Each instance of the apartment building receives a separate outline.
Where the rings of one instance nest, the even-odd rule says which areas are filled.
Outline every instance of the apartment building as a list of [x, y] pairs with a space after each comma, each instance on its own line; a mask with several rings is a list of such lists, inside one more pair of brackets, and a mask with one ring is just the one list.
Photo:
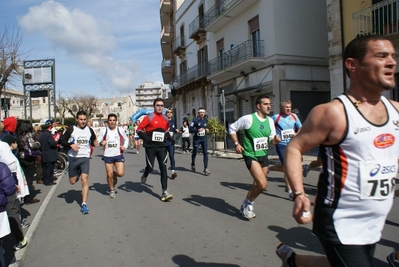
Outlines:
[[162, 98], [164, 99], [168, 97], [168, 90], [163, 84], [151, 82], [147, 82], [145, 83], [140, 85], [136, 87], [136, 101], [138, 106], [142, 108], [153, 108], [153, 101], [157, 98]]
[[223, 117], [223, 108], [220, 103], [220, 94], [224, 93], [226, 101], [225, 105], [226, 121], [231, 122], [243, 115], [255, 111], [255, 100], [258, 95], [267, 94], [273, 102], [272, 112], [279, 113], [279, 103], [287, 98], [293, 102], [293, 107], [298, 109], [304, 118], [313, 106], [330, 100], [330, 93], [327, 27], [327, 12], [326, 3], [317, 0], [301, 1], [279, 0], [188, 0], [184, 1], [160, 0], [161, 27], [161, 45], [163, 57], [162, 73], [165, 84], [169, 83], [172, 90], [173, 102], [178, 122], [187, 116], [195, 116], [199, 107], [205, 107], [209, 116]]

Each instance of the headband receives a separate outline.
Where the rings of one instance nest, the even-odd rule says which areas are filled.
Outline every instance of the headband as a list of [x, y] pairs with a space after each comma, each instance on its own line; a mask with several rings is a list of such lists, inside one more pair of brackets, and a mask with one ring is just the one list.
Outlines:
[[203, 112], [205, 113], [205, 109], [200, 109], [199, 108], [198, 113]]

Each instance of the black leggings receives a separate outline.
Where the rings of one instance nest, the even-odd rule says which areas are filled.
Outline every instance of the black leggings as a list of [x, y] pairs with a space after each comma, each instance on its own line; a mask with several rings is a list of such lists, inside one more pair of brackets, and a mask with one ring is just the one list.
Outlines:
[[156, 157], [158, 162], [161, 175], [161, 182], [162, 190], [167, 190], [167, 172], [166, 168], [167, 156], [167, 147], [147, 147], [145, 148], [146, 156], [146, 167], [144, 172], [144, 176], [147, 177], [149, 173], [153, 170], [155, 158]]
[[331, 266], [338, 267], [355, 267], [359, 266], [366, 267], [373, 267], [373, 257], [376, 246], [376, 244], [364, 245], [353, 245], [333, 244], [319, 237], [319, 239], [323, 247], [329, 262]]
[[189, 149], [191, 144], [190, 143], [190, 139], [189, 137], [186, 137], [182, 138], [182, 145], [183, 151], [187, 152]]

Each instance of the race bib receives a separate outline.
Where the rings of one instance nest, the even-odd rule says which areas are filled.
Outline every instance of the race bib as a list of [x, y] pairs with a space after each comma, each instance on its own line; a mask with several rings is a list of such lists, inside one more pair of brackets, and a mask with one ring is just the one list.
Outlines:
[[290, 139], [294, 137], [295, 133], [293, 129], [288, 129], [286, 130], [282, 130], [281, 133], [281, 139], [284, 140]]
[[115, 141], [107, 141], [107, 147], [110, 148], [116, 148], [117, 146], [117, 142]]
[[76, 138], [76, 142], [74, 143], [81, 145], [85, 145], [89, 144], [89, 141], [86, 136], [80, 136]]
[[152, 141], [157, 142], [162, 142], [164, 141], [165, 133], [161, 132], [155, 132], [155, 130], [152, 134]]
[[255, 151], [266, 150], [268, 149], [268, 139], [267, 137], [264, 137], [260, 138], [254, 138], [253, 143], [254, 141], [254, 149]]
[[200, 131], [196, 134], [199, 136], [205, 136], [205, 130], [201, 131]]
[[369, 161], [359, 162], [360, 188], [360, 199], [372, 199], [381, 200], [389, 198], [395, 190], [395, 180], [398, 168], [397, 159], [388, 159], [384, 160], [374, 161]]

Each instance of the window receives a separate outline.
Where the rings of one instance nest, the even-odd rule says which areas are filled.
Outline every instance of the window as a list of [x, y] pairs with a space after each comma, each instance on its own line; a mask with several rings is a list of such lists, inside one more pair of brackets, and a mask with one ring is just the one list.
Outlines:
[[184, 25], [181, 25], [180, 30], [180, 46], [183, 47], [185, 46], [185, 42], [184, 41], [185, 37], [184, 32]]
[[256, 17], [252, 19], [248, 22], [249, 24], [253, 49], [252, 50], [253, 53], [253, 57], [256, 57], [260, 56], [260, 37], [259, 22], [259, 18], [257, 15]]
[[224, 52], [224, 39], [220, 39], [222, 40], [217, 41], [216, 45], [218, 57], [219, 59], [219, 63], [218, 65], [221, 71], [224, 67], [224, 60], [223, 56]]
[[198, 50], [197, 54], [198, 70], [198, 77], [199, 77], [203, 76], [207, 74], [206, 72], [206, 68], [208, 60], [207, 50], [207, 46], [204, 46], [204, 47], [199, 50]]

